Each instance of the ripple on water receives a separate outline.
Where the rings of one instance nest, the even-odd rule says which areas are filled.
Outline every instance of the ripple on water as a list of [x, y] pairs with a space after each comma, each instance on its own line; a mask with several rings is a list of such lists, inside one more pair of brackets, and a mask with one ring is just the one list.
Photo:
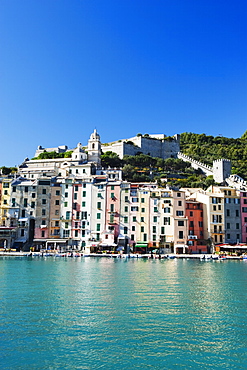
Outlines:
[[86, 259], [79, 261], [46, 258], [46, 260], [0, 260], [1, 284], [0, 288], [1, 308], [2, 315], [0, 321], [1, 369], [19, 369], [23, 368], [38, 369], [150, 369], [243, 369], [247, 369], [246, 354], [247, 323], [246, 317], [247, 295], [245, 287], [245, 280], [247, 264], [236, 263], [216, 264], [210, 262], [206, 264], [195, 261], [161, 261]]

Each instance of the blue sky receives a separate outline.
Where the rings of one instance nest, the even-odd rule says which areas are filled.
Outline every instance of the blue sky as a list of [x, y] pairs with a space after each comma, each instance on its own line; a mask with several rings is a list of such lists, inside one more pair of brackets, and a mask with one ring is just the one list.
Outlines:
[[0, 165], [12, 166], [20, 164], [25, 157], [32, 157], [38, 145], [49, 147], [67, 144], [71, 149], [79, 142], [86, 144], [91, 132], [97, 128], [103, 143], [133, 136], [139, 133], [162, 133], [169, 135], [185, 132], [204, 133], [215, 136], [219, 134], [229, 137], [240, 137], [247, 129], [247, 4], [246, 0], [83, 0], [0, 0]]

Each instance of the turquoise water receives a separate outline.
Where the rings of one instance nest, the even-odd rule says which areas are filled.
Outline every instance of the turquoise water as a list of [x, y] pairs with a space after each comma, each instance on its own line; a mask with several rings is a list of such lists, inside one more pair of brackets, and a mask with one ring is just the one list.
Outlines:
[[235, 261], [216, 262], [202, 262], [194, 260], [159, 260], [86, 258], [82, 259], [43, 258], [0, 258], [0, 307], [1, 311], [0, 330], [0, 369], [247, 369], [247, 287], [247, 262]]

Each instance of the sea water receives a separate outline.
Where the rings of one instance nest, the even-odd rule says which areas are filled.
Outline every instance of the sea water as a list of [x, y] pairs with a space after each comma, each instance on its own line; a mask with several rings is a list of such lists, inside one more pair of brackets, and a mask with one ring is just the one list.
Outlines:
[[26, 258], [2, 257], [0, 261], [0, 369], [7, 369], [247, 369], [247, 262], [240, 261], [208, 262], [193, 260], [158, 260], [91, 258]]

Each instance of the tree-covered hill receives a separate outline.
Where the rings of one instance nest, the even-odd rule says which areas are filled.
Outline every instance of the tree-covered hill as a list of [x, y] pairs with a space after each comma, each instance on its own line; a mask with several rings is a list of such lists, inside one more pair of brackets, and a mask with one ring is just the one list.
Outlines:
[[235, 139], [233, 138], [228, 138], [220, 136], [208, 136], [204, 134], [198, 134], [187, 132], [181, 134], [180, 148], [181, 152], [191, 157], [196, 160], [200, 161], [211, 166], [212, 166], [214, 160], [222, 158], [230, 159], [232, 162], [232, 173], [235, 173], [247, 180], [247, 130], [240, 138]]

